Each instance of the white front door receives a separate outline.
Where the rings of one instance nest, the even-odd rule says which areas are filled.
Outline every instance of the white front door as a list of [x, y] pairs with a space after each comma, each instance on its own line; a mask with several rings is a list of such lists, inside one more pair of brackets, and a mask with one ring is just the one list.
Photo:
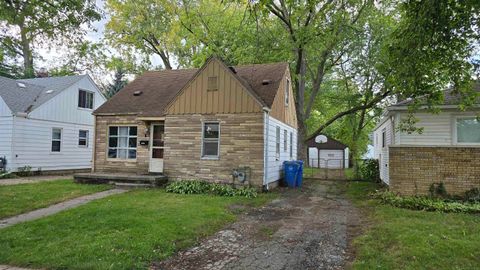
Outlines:
[[164, 145], [164, 124], [152, 124], [150, 130], [150, 155], [149, 172], [163, 173], [163, 167]]

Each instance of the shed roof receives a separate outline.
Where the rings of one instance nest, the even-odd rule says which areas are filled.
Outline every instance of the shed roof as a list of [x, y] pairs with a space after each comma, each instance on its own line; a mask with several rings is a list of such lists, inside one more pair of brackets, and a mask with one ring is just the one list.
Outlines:
[[309, 139], [306, 143], [308, 147], [314, 147], [318, 149], [338, 150], [343, 150], [349, 147], [339, 141], [328, 136], [326, 136], [327, 138], [327, 142], [325, 143], [317, 143], [315, 142], [315, 138]]
[[[195, 75], [199, 69], [180, 69], [176, 70], [148, 71], [130, 83], [94, 112], [96, 114], [136, 114], [144, 116], [163, 116], [167, 106], [177, 95], [183, 88]], [[243, 65], [233, 67], [235, 76], [247, 87], [255, 93], [263, 104], [271, 108], [281, 81], [288, 67], [288, 63], [283, 62], [281, 63]], [[135, 91], [141, 91], [142, 95], [134, 96]], [[263, 84], [263, 80], [269, 80], [269, 84]]]

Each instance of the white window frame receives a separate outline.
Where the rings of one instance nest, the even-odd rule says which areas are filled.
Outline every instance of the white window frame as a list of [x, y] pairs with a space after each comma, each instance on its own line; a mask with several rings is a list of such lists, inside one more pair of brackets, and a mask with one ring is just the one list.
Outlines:
[[[84, 129], [80, 129], [78, 133], [78, 146], [82, 148], [88, 148], [89, 146], [89, 130]], [[80, 142], [83, 138], [85, 141], [85, 145], [81, 145]], [[85, 137], [81, 137], [81, 134], [80, 134], [83, 130], [85, 133]]]
[[280, 136], [280, 126], [276, 126], [276, 139], [275, 143], [276, 151], [275, 149], [276, 153], [275, 156], [276, 157], [276, 161], [279, 161], [280, 159], [280, 139], [281, 141]]
[[[83, 89], [79, 89], [78, 92], [77, 105], [79, 109], [86, 110], [93, 110], [95, 106], [95, 93], [92, 91], [87, 90]], [[82, 91], [86, 93], [85, 100], [86, 105], [88, 105], [88, 98], [87, 98], [90, 93], [91, 95], [91, 102], [92, 108], [79, 106], [82, 105], [78, 103], [80, 103], [80, 92], [82, 92]]]
[[290, 83], [291, 83], [289, 78], [286, 78], [285, 93], [285, 106], [288, 106], [290, 101], [290, 90], [289, 92], [290, 87]]
[[[130, 125], [126, 124], [124, 125], [111, 125], [107, 126], [107, 133], [106, 152], [106, 156], [107, 160], [112, 161], [128, 161], [135, 162], [138, 156], [138, 135], [139, 129], [137, 125]], [[122, 127], [128, 127], [127, 134], [127, 147], [118, 147], [118, 138], [120, 138], [119, 134], [119, 128]], [[113, 158], [109, 156], [109, 150], [112, 149], [116, 149], [127, 150], [127, 157], [125, 158], [119, 158], [117, 152], [117, 157]], [[109, 143], [110, 141], [110, 137], [116, 137], [117, 139], [117, 147], [110, 147]], [[137, 140], [135, 147], [128, 147], [129, 139], [131, 138], [136, 138]], [[111, 136], [110, 133], [110, 128], [115, 126], [118, 130], [117, 131], [117, 135]], [[128, 158], [128, 151], [130, 150], [135, 150], [136, 152], [135, 158]], [[130, 128], [132, 127], [136, 127], [137, 129], [137, 135], [130, 135]]]
[[381, 132], [382, 136], [381, 134], [382, 138], [381, 147], [382, 149], [386, 147], [387, 146], [386, 129], [385, 127], [383, 130], [382, 128], [382, 134]]
[[[201, 151], [201, 159], [208, 160], [218, 160], [220, 157], [220, 151], [221, 125], [219, 121], [202, 121], [202, 130]], [[205, 127], [208, 124], [217, 124], [218, 126], [218, 137], [217, 139], [207, 138], [204, 137]], [[205, 155], [204, 152], [204, 143], [207, 142], [214, 142], [216, 141], [217, 143], [217, 155]]]
[[453, 119], [452, 130], [453, 132], [452, 141], [454, 145], [480, 145], [480, 143], [478, 142], [458, 142], [458, 136], [457, 123], [458, 119], [476, 119], [476, 116], [470, 116], [464, 115], [466, 116], [454, 116]]
[[[51, 130], [51, 137], [50, 152], [53, 153], [60, 153], [63, 147], [62, 147], [63, 129], [61, 128], [53, 127]], [[56, 141], [60, 142], [60, 146], [59, 151], [53, 151], [53, 142]], [[53, 134], [55, 130], [59, 130], [60, 132], [60, 139], [54, 139]]]

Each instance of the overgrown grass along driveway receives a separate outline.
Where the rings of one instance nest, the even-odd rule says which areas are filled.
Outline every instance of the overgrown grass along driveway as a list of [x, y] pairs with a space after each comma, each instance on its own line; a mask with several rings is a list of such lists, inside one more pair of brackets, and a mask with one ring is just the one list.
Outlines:
[[348, 186], [348, 195], [357, 205], [365, 209], [371, 217], [372, 225], [363, 235], [354, 240], [357, 256], [353, 264], [353, 269], [477, 269], [480, 265], [480, 215], [449, 213], [416, 211], [412, 210], [402, 209], [380, 204], [375, 200], [369, 198], [367, 194], [377, 187], [374, 183], [358, 182], [350, 182]]
[[38, 220], [0, 230], [0, 264], [6, 264], [39, 268], [60, 269], [146, 269], [152, 261], [162, 260], [178, 250], [192, 245], [200, 238], [213, 233], [228, 223], [234, 221], [236, 214], [228, 210], [229, 206], [241, 204], [245, 205], [258, 206], [273, 198], [275, 194], [260, 194], [255, 200], [242, 197], [224, 197], [205, 195], [183, 195], [167, 193], [163, 190], [137, 190], [91, 202], [89, 204]]
[[85, 185], [73, 183], [73, 180], [60, 180], [56, 181], [52, 181], [36, 183], [0, 186], [0, 219], [3, 218], [16, 215], [44, 207], [70, 199], [81, 196], [106, 190], [112, 187], [108, 185]]

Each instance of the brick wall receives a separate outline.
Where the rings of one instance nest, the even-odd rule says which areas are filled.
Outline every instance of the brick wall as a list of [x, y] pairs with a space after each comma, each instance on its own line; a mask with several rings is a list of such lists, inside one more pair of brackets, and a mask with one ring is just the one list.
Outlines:
[[[263, 182], [263, 113], [246, 113], [245, 114], [179, 115], [170, 115], [165, 118], [165, 146], [164, 169], [170, 180], [187, 179], [200, 179], [215, 182], [225, 182], [229, 183], [232, 181], [231, 170], [240, 166], [248, 166], [252, 168], [252, 172], [250, 184], [257, 186], [261, 186]], [[218, 160], [201, 160], [202, 121], [220, 121], [220, 156]]]
[[390, 189], [395, 192], [405, 195], [424, 195], [428, 194], [431, 183], [443, 182], [449, 194], [456, 194], [460, 195], [471, 188], [480, 187], [480, 148], [474, 147], [425, 147], [391, 146], [389, 149], [390, 159], [389, 163], [390, 185]]
[[[139, 140], [144, 136], [144, 132], [146, 125], [144, 121], [137, 121], [135, 115], [126, 115], [122, 116], [96, 116], [95, 141], [95, 147], [94, 172], [120, 172], [141, 174], [148, 173], [149, 157], [149, 150], [148, 146], [142, 146], [138, 145]], [[137, 126], [137, 156], [136, 160], [115, 160], [107, 159], [108, 127], [110, 125], [128, 125]]]

